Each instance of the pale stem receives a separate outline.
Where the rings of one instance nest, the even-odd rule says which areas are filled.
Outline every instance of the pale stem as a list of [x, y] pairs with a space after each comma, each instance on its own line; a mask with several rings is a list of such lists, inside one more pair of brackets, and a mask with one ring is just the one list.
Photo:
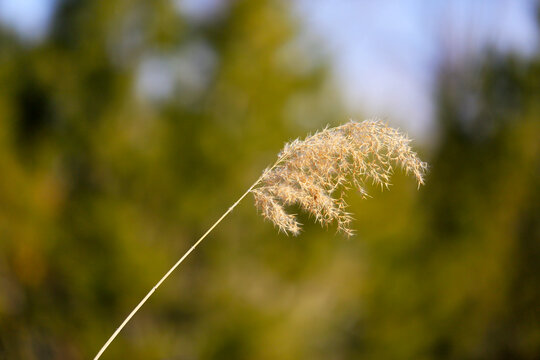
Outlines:
[[238, 205], [243, 198], [247, 196], [260, 181], [262, 177], [261, 177], [226, 211], [205, 233], [204, 233], [182, 257], [178, 260], [147, 294], [131, 312], [122, 323], [115, 331], [103, 346], [94, 358], [96, 360], [100, 358], [103, 353], [124, 327], [143, 305], [156, 290], [170, 275], [187, 257], [218, 224]]

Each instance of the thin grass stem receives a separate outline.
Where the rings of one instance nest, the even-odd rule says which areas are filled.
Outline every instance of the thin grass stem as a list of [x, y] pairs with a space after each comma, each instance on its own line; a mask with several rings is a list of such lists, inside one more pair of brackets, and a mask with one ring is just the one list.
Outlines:
[[260, 178], [222, 215], [206, 232], [205, 232], [167, 272], [155, 285], [138, 304], [124, 320], [121, 324], [110, 337], [94, 358], [94, 360], [99, 359], [104, 352], [124, 327], [145, 303], [151, 296], [170, 275], [211, 232], [253, 189], [260, 182]]

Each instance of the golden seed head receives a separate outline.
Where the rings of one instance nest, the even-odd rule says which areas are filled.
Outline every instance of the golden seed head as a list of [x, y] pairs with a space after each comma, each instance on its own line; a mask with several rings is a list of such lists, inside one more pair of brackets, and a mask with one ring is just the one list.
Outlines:
[[428, 165], [421, 161], [409, 145], [410, 141], [405, 135], [377, 120], [367, 120], [362, 122], [352, 121], [334, 128], [327, 128], [302, 140], [297, 139], [285, 145], [273, 167], [264, 171], [252, 192], [255, 198], [255, 204], [265, 218], [273, 222], [279, 230], [287, 233], [298, 234], [301, 228], [295, 216], [286, 212], [285, 207], [295, 204], [311, 215], [322, 225], [327, 225], [336, 221], [338, 230], [350, 236], [354, 233], [350, 226], [352, 219], [351, 214], [346, 211], [347, 204], [344, 199], [344, 190], [351, 185], [355, 186], [363, 196], [368, 196], [364, 186], [364, 181], [370, 181], [384, 189], [390, 185], [390, 177], [394, 171], [392, 166], [398, 165], [408, 173], [413, 174], [419, 185], [425, 184], [423, 177]]

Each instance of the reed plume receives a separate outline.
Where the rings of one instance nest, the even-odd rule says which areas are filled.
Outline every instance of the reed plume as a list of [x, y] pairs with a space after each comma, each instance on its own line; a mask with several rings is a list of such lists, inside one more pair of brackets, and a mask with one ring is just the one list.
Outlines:
[[352, 185], [365, 197], [367, 194], [364, 183], [369, 181], [384, 188], [390, 186], [390, 178], [396, 165], [402, 167], [406, 173], [412, 173], [420, 186], [424, 181], [423, 176], [427, 165], [420, 160], [410, 147], [410, 140], [398, 131], [385, 125], [379, 121], [350, 122], [334, 128], [327, 128], [302, 140], [295, 140], [287, 144], [278, 156], [278, 161], [274, 167], [265, 171], [258, 181], [257, 187], [250, 191], [254, 194], [256, 207], [260, 210], [264, 217], [274, 223], [280, 231], [297, 235], [300, 230], [300, 225], [294, 215], [287, 213], [285, 206], [297, 204], [324, 227], [336, 221], [338, 230], [350, 236], [354, 233], [350, 226], [353, 217], [346, 210], [347, 206], [344, 191]]
[[353, 231], [350, 226], [352, 219], [351, 214], [346, 211], [347, 206], [343, 192], [354, 185], [364, 197], [368, 196], [364, 186], [367, 180], [383, 188], [388, 187], [395, 166], [399, 166], [416, 178], [418, 185], [424, 184], [423, 176], [427, 167], [411, 149], [409, 139], [398, 131], [376, 120], [368, 120], [361, 122], [352, 121], [334, 128], [327, 128], [302, 140], [295, 140], [285, 145], [274, 165], [266, 170], [251, 186], [191, 247], [167, 272], [145, 296], [124, 320], [102, 347], [93, 360], [98, 360], [118, 334], [155, 291], [219, 223], [251, 192], [254, 196], [256, 206], [265, 218], [271, 221], [280, 231], [297, 235], [302, 227], [294, 215], [287, 212], [285, 207], [297, 204], [323, 226], [336, 222], [338, 230], [348, 235], [352, 235]]

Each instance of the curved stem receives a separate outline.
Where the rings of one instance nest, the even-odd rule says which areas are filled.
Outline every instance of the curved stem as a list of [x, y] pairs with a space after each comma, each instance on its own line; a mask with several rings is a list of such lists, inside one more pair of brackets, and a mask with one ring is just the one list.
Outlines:
[[102, 347], [94, 359], [95, 360], [99, 359], [103, 353], [124, 327], [137, 312], [156, 290], [170, 275], [187, 257], [202, 241], [240, 202], [243, 198], [247, 196], [260, 181], [260, 177], [216, 222], [204, 233], [182, 257], [178, 260], [156, 284], [130, 313]]

